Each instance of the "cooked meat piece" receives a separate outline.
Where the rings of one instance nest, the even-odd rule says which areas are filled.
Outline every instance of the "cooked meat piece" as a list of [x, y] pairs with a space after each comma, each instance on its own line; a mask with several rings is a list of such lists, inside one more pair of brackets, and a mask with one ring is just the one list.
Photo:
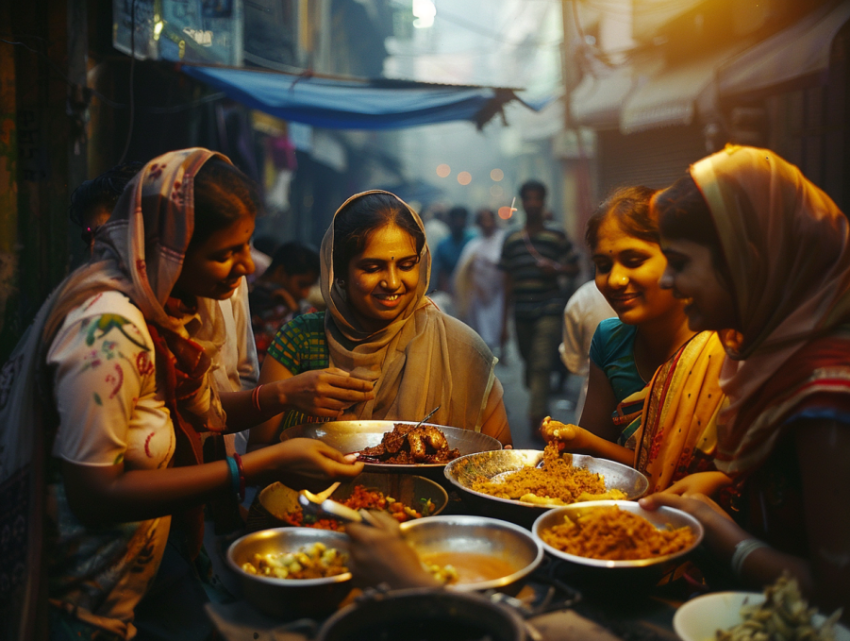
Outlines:
[[425, 439], [432, 448], [437, 451], [445, 449], [448, 449], [448, 444], [444, 435], [441, 431], [432, 426], [423, 426], [419, 429], [423, 431]]

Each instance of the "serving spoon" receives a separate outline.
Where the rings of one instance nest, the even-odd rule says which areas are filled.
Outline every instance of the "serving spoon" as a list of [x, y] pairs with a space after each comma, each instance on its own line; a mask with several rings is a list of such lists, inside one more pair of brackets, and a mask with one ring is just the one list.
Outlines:
[[[299, 496], [299, 502], [305, 515], [309, 514], [317, 518], [331, 518], [346, 523], [362, 523], [373, 526], [377, 525], [373, 519], [372, 515], [366, 510], [355, 510], [330, 499], [326, 499], [319, 502], [312, 500], [303, 491]], [[307, 493], [314, 497], [318, 496], [311, 493]]]
[[414, 425], [412, 429], [415, 429], [419, 427], [434, 415], [441, 407], [439, 404], [438, 406], [431, 410], [424, 418]]

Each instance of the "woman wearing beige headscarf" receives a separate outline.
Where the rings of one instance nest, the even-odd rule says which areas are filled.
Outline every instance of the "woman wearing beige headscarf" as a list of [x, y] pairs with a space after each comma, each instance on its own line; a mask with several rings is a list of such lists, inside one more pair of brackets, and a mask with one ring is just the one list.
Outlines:
[[661, 284], [688, 301], [685, 310], [692, 330], [717, 329], [727, 353], [719, 383], [729, 402], [718, 418], [717, 467], [737, 480], [743, 492], [738, 503], [740, 528], [699, 495], [694, 498], [657, 495], [643, 501], [649, 506], [668, 505], [692, 511], [706, 526], [706, 542], [720, 557], [730, 559], [733, 571], [746, 583], [760, 585], [771, 582], [787, 569], [822, 608], [845, 606], [845, 620], [850, 612], [850, 508], [846, 495], [850, 483], [850, 305], [850, 224], [830, 198], [805, 178], [798, 169], [768, 150], [732, 146], [691, 166], [689, 175], [656, 198], [668, 267]]
[[0, 529], [4, 536], [0, 564], [0, 619], [4, 638], [37, 639], [48, 633], [51, 639], [126, 639], [134, 637], [134, 611], [156, 575], [171, 528], [176, 528], [188, 554], [197, 553], [202, 535], [202, 503], [220, 498], [234, 506], [245, 485], [262, 473], [284, 470], [315, 476], [356, 476], [363, 468], [316, 441], [301, 439], [292, 447], [283, 442], [255, 453], [204, 464], [202, 440], [213, 441], [226, 429], [226, 409], [212, 380], [226, 336], [219, 301], [231, 297], [242, 278], [253, 271], [249, 242], [257, 212], [249, 180], [224, 157], [202, 148], [168, 153], [148, 163], [126, 188], [111, 219], [96, 235], [92, 261], [71, 274], [50, 297], [0, 373]]
[[294, 425], [343, 417], [362, 419], [419, 420], [435, 407], [441, 406], [431, 422], [484, 432], [509, 445], [510, 433], [502, 400], [503, 390], [493, 371], [495, 359], [480, 337], [463, 324], [441, 312], [427, 297], [431, 258], [420, 217], [401, 200], [389, 192], [373, 191], [352, 196], [339, 208], [321, 246], [321, 287], [328, 311], [301, 316], [281, 328], [269, 349], [260, 382], [280, 381], [289, 410], [252, 432], [252, 444], [275, 442], [283, 430]]

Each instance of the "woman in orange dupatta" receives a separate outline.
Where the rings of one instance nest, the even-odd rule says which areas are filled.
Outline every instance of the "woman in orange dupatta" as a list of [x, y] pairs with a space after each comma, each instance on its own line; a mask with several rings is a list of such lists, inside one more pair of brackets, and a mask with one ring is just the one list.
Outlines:
[[693, 165], [688, 175], [656, 199], [669, 266], [661, 283], [689, 302], [685, 308], [691, 329], [718, 330], [727, 352], [721, 372], [721, 386], [730, 401], [719, 417], [716, 464], [743, 488], [739, 526], [704, 496], [653, 496], [641, 502], [650, 509], [664, 504], [689, 511], [705, 524], [707, 545], [718, 558], [727, 560], [744, 583], [761, 587], [789, 571], [819, 607], [831, 608], [850, 605], [850, 503], [845, 495], [850, 484], [850, 271], [850, 223], [829, 197], [805, 178], [798, 169], [769, 150], [732, 146]]

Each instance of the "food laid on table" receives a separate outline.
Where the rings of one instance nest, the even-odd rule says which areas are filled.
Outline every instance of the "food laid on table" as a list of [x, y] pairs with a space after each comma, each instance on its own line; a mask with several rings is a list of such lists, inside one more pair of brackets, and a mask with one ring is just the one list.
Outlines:
[[258, 554], [254, 554], [250, 561], [243, 563], [241, 567], [248, 574], [264, 576], [281, 579], [310, 579], [325, 578], [344, 574], [349, 571], [346, 565], [349, 555], [334, 548], [329, 548], [319, 541], [307, 548], [302, 548], [296, 552], [289, 552]]
[[[420, 505], [415, 509], [392, 497], [363, 485], [355, 485], [350, 497], [337, 501], [341, 504], [354, 510], [365, 509], [384, 510], [400, 523], [430, 515], [435, 511], [436, 507], [430, 499], [420, 499]], [[303, 511], [300, 505], [293, 505], [288, 513], [283, 516], [283, 520], [294, 526], [340, 531], [344, 530], [344, 524], [334, 519], [317, 519], [311, 515], [304, 516]]]
[[577, 502], [626, 498], [626, 494], [618, 489], [606, 490], [604, 478], [601, 474], [591, 472], [585, 469], [574, 467], [569, 456], [562, 457], [557, 446], [551, 443], [545, 446], [542, 467], [527, 467], [502, 475], [500, 479], [494, 480], [482, 477], [472, 483], [472, 490], [500, 498], [516, 500], [539, 505], [554, 506], [562, 506]]
[[603, 560], [618, 561], [648, 559], [675, 554], [692, 546], [695, 542], [695, 535], [689, 527], [673, 529], [659, 529], [642, 517], [614, 506], [596, 508], [571, 519], [565, 515], [564, 522], [541, 531], [540, 536], [544, 542], [556, 549], [571, 555]]
[[384, 463], [405, 465], [416, 464], [435, 464], [446, 463], [460, 456], [459, 450], [450, 448], [444, 433], [432, 425], [415, 425], [396, 423], [392, 430], [384, 434], [381, 441], [378, 445], [360, 450], [360, 460], [369, 463]]
[[839, 609], [819, 625], [813, 621], [817, 612], [816, 608], [809, 608], [807, 603], [802, 597], [796, 580], [784, 574], [776, 583], [766, 588], [764, 602], [743, 605], [741, 609], [742, 622], [727, 630], [717, 630], [715, 637], [716, 641], [831, 641], [835, 638], [835, 625], [843, 612]]
[[424, 567], [436, 578], [445, 584], [451, 585], [456, 583], [469, 584], [491, 581], [510, 575], [517, 571], [516, 564], [511, 562], [506, 559], [486, 554], [471, 552], [442, 551], [419, 555]]

